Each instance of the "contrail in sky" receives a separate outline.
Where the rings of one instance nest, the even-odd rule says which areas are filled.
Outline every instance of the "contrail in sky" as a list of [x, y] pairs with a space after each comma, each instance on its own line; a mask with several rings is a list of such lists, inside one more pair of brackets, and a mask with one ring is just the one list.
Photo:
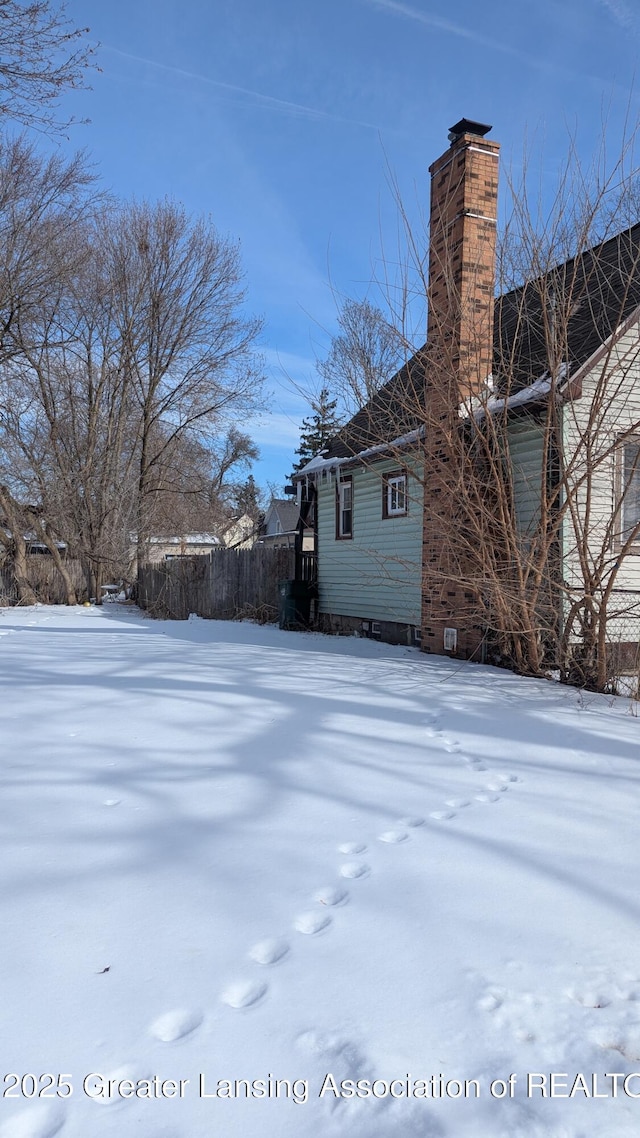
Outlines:
[[379, 127], [367, 122], [342, 117], [323, 110], [284, 100], [250, 89], [218, 80], [168, 64], [136, 55], [103, 43], [101, 47], [123, 58], [160, 69], [180, 77], [206, 84], [219, 90], [249, 98], [266, 109], [301, 117], [305, 116], [318, 120], [332, 121], [378, 131]]

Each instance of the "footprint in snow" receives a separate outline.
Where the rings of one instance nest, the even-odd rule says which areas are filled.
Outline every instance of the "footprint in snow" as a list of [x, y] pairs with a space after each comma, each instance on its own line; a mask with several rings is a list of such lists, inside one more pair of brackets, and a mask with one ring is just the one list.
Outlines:
[[456, 753], [460, 752], [461, 748], [460, 742], [456, 740], [452, 740], [448, 738], [443, 738], [443, 742], [444, 748], [448, 753]]
[[480, 759], [470, 758], [465, 760], [467, 764], [473, 771], [482, 772], [486, 771], [488, 769], [486, 767]]
[[16, 1115], [8, 1120], [0, 1129], [0, 1138], [52, 1138], [62, 1130], [65, 1122], [64, 1114], [58, 1104], [47, 1105], [35, 1106]]
[[369, 866], [364, 863], [356, 862], [351, 862], [341, 865], [339, 872], [342, 877], [348, 879], [360, 879], [365, 877], [369, 874], [370, 870]]
[[294, 926], [298, 932], [307, 935], [315, 935], [326, 929], [331, 923], [332, 919], [330, 915], [321, 911], [313, 910], [299, 915], [294, 922]]
[[594, 1009], [607, 1007], [611, 1002], [611, 996], [601, 989], [592, 988], [578, 990], [574, 989], [568, 991], [567, 995], [575, 1002], [586, 1008], [594, 1008]]
[[504, 792], [508, 790], [508, 783], [499, 779], [495, 779], [490, 782], [486, 784], [486, 789], [490, 791], [500, 793]]
[[626, 1059], [635, 1064], [640, 1060], [640, 1027], [634, 1026], [629, 1030], [623, 1033], [619, 1048], [620, 1052]]
[[174, 1042], [192, 1033], [202, 1022], [203, 1016], [198, 1010], [177, 1009], [164, 1014], [154, 1021], [149, 1030], [151, 1035], [163, 1042]]
[[289, 952], [289, 945], [283, 938], [268, 938], [255, 944], [249, 951], [249, 956], [254, 962], [265, 966], [275, 964], [284, 958]]
[[221, 994], [222, 1002], [235, 1009], [241, 1009], [253, 1006], [261, 1000], [267, 991], [268, 984], [258, 981], [244, 979], [233, 982], [226, 987]]
[[624, 1037], [620, 1028], [614, 1025], [605, 1023], [598, 1023], [594, 1030], [590, 1031], [588, 1037], [595, 1045], [604, 1050], [616, 1051], [624, 1055]]
[[339, 852], [348, 855], [354, 855], [364, 853], [367, 848], [364, 843], [356, 842], [345, 842], [337, 847]]
[[113, 807], [119, 805], [122, 801], [119, 799], [114, 799], [110, 799], [104, 800], [103, 805], [109, 807]]
[[356, 1045], [336, 1033], [317, 1031], [312, 1029], [301, 1033], [295, 1040], [296, 1047], [306, 1056], [314, 1058], [318, 1057], [335, 1059], [340, 1057], [349, 1072], [354, 1071], [364, 1066], [365, 1061]]
[[467, 807], [470, 805], [470, 800], [463, 798], [452, 798], [446, 800], [445, 804], [449, 807], [455, 809], [459, 809]]
[[498, 1009], [502, 1003], [502, 998], [494, 993], [488, 993], [477, 1001], [477, 1005], [480, 1010], [488, 1012], [492, 1012]]
[[417, 828], [424, 825], [425, 820], [422, 816], [413, 815], [400, 818], [398, 821], [398, 825], [402, 827]]
[[475, 795], [475, 801], [482, 803], [493, 803], [499, 801], [499, 794], [492, 792], [482, 792]]
[[455, 813], [451, 810], [442, 810], [438, 811], [430, 812], [430, 817], [435, 820], [442, 821], [450, 820], [455, 817]]
[[323, 905], [330, 907], [341, 905], [346, 903], [348, 896], [347, 891], [339, 886], [326, 886], [316, 891], [313, 896], [314, 900]]
[[[153, 1077], [147, 1070], [142, 1070], [133, 1061], [122, 1065], [118, 1068], [110, 1071], [102, 1076], [102, 1085], [106, 1087], [112, 1084], [119, 1083], [126, 1079], [135, 1082], [145, 1079], [149, 1079]], [[133, 1100], [122, 1097], [115, 1090], [113, 1094], [103, 1092], [92, 1094], [92, 1101], [104, 1106], [121, 1106]]]
[[407, 841], [409, 836], [404, 830], [388, 830], [377, 836], [379, 841], [389, 844], [398, 844]]

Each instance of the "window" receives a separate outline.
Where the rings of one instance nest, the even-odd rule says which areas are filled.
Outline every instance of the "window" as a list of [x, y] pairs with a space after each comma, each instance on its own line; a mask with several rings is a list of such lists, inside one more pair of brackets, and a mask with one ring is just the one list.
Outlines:
[[336, 491], [336, 539], [351, 539], [353, 534], [353, 489], [351, 475], [338, 481]]
[[[636, 439], [624, 442], [621, 448], [620, 477], [621, 519], [621, 532], [620, 536], [621, 544], [625, 542], [640, 522], [640, 441]], [[634, 541], [634, 547], [640, 546], [640, 533]]]
[[408, 506], [407, 495], [407, 471], [399, 470], [387, 473], [383, 477], [383, 506], [382, 517], [386, 519], [406, 515]]

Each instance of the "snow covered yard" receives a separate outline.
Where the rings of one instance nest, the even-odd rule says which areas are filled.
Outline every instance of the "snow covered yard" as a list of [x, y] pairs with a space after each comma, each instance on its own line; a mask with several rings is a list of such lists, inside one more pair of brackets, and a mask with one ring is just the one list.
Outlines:
[[623, 1138], [640, 1133], [639, 724], [625, 700], [614, 701], [383, 645], [223, 622], [155, 622], [116, 604], [99, 609], [4, 609], [0, 615], [1, 719], [2, 1087], [0, 1138], [334, 1138]]

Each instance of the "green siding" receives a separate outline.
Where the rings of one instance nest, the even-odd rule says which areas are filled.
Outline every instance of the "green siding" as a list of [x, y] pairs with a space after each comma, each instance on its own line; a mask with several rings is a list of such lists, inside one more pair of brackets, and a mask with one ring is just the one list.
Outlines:
[[520, 419], [515, 419], [508, 425], [508, 443], [513, 472], [513, 483], [517, 524], [521, 535], [532, 534], [537, 524], [541, 491], [543, 440], [543, 425], [528, 417]]
[[351, 467], [343, 472], [353, 477], [353, 539], [335, 540], [335, 517], [336, 475], [318, 481], [318, 569], [321, 613], [420, 625], [421, 592], [422, 488], [420, 481], [410, 473], [408, 512], [406, 516], [382, 519], [383, 473], [400, 468], [397, 460], [381, 462], [373, 468]]
[[[318, 483], [318, 546], [319, 608], [322, 613], [419, 625], [421, 618], [421, 588], [423, 491], [417, 466], [413, 464], [418, 477], [409, 477], [409, 506], [407, 516], [383, 520], [382, 513], [383, 474], [399, 467], [398, 461], [387, 460], [372, 467], [347, 467], [344, 472], [353, 479], [353, 539], [336, 541], [336, 477], [334, 473]], [[524, 537], [535, 529], [540, 496], [543, 437], [541, 425], [529, 416], [512, 421], [509, 426], [509, 448], [513, 468], [515, 503], [519, 529]]]

